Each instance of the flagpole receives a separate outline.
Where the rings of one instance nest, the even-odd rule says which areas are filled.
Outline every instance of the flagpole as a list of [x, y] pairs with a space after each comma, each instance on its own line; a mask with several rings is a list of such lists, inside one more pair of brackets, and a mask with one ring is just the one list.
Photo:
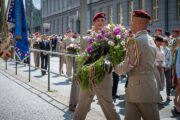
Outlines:
[[3, 15], [3, 20], [2, 31], [5, 32], [6, 36], [8, 31], [7, 24], [7, 19], [6, 21], [7, 14], [11, 1], [11, 0], [8, 1], [7, 9], [5, 9], [5, 2], [6, 1], [2, 0], [4, 4], [3, 7], [3, 12], [2, 10], [4, 17]]

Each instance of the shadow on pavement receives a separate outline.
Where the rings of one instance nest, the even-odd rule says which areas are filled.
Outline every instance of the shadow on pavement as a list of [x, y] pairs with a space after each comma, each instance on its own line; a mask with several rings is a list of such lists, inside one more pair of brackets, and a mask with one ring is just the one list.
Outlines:
[[44, 76], [45, 75], [37, 75], [33, 77], [40, 78]]
[[72, 81], [69, 79], [65, 79], [67, 80], [63, 82], [53, 83], [53, 85], [70, 85]]
[[66, 112], [65, 112], [64, 116], [63, 114], [64, 120], [71, 120], [73, 117], [73, 112], [68, 111]]
[[[31, 69], [30, 71], [33, 71], [31, 72], [38, 70], [36, 69]], [[28, 71], [30, 70], [25, 70], [22, 72], [30, 72]]]
[[52, 76], [54, 78], [61, 77], [61, 75], [57, 74], [56, 74]]

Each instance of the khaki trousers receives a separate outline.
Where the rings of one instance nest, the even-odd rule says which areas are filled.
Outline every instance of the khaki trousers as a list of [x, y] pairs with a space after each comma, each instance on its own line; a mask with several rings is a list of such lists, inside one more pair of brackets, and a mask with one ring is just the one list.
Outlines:
[[79, 93], [80, 87], [76, 80], [73, 80], [72, 82], [71, 89], [70, 98], [69, 105], [69, 109], [70, 111], [74, 111], [78, 103], [79, 99]]
[[40, 61], [40, 53], [36, 51], [34, 51], [34, 61], [35, 67], [39, 67]]
[[62, 74], [62, 71], [64, 75], [63, 64], [66, 63], [65, 60], [66, 62], [65, 57], [66, 56], [60, 55], [59, 60], [59, 73]]
[[69, 76], [73, 75], [72, 74], [73, 62], [73, 58], [69, 56], [66, 56], [66, 74]]
[[80, 93], [79, 104], [76, 109], [74, 115], [73, 120], [85, 120], [87, 113], [90, 109], [90, 106], [94, 96], [96, 95], [99, 101], [99, 103], [104, 113], [107, 120], [120, 120], [120, 118], [118, 114], [116, 112], [114, 108], [114, 106], [112, 98], [112, 79], [111, 74], [106, 74], [104, 79], [103, 79], [101, 83], [96, 86], [93, 91], [85, 90], [80, 89]]
[[143, 119], [144, 120], [160, 120], [159, 114], [158, 105], [154, 103], [138, 103], [126, 102], [125, 109], [125, 120], [141, 120], [141, 116]]

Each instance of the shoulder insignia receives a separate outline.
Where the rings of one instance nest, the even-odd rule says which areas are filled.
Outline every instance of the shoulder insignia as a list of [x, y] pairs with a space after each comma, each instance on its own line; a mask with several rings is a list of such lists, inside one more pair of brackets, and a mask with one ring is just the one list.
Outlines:
[[126, 50], [127, 54], [126, 52], [128, 60], [128, 64], [131, 66], [135, 66], [135, 65], [139, 64], [139, 56], [137, 44], [135, 39], [134, 38], [130, 38], [128, 41], [126, 48], [127, 52]]
[[136, 43], [134, 38], [129, 38], [128, 41], [127, 45], [128, 44], [135, 44]]

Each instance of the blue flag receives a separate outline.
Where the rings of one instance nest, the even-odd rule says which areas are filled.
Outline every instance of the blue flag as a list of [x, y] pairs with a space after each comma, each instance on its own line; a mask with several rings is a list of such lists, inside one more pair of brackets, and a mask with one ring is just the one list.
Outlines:
[[14, 25], [14, 28], [12, 32], [14, 37], [15, 47], [15, 52], [18, 57], [21, 61], [27, 58], [28, 56], [29, 58], [29, 45], [27, 31], [27, 25], [25, 16], [23, 0], [11, 0], [8, 16], [8, 21], [9, 23]]

